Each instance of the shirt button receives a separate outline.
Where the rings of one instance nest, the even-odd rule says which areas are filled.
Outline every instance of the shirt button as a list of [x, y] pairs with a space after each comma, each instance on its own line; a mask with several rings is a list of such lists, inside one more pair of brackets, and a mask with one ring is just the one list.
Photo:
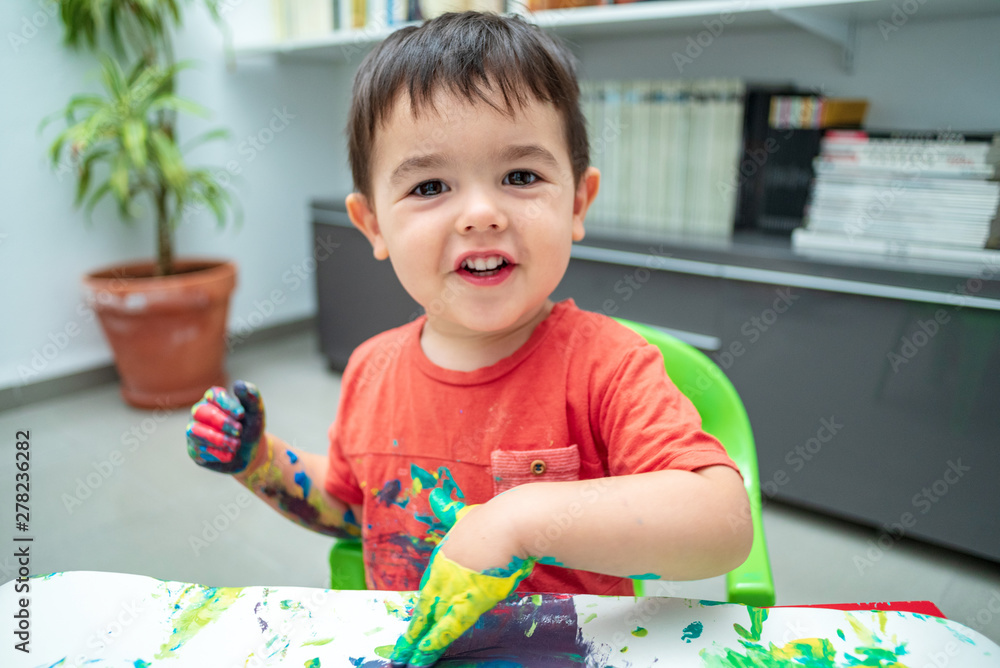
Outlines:
[[536, 460], [531, 463], [530, 469], [533, 474], [537, 475], [541, 475], [545, 473], [546, 469], [546, 465], [544, 461], [540, 460]]

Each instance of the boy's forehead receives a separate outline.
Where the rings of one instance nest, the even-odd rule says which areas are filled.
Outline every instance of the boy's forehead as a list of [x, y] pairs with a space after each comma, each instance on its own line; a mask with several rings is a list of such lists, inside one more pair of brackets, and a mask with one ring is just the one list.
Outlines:
[[506, 113], [506, 103], [498, 93], [489, 94], [491, 104], [477, 97], [470, 100], [466, 96], [445, 90], [435, 91], [430, 100], [423, 100], [415, 104], [405, 87], [395, 97], [389, 113], [375, 131], [374, 149], [377, 164], [379, 154], [384, 154], [385, 140], [391, 138], [393, 147], [407, 152], [414, 151], [434, 153], [446, 144], [451, 134], [450, 129], [473, 124], [482, 125], [489, 116], [507, 126], [513, 133], [534, 128], [541, 132], [569, 157], [563, 120], [555, 106], [526, 94], [522, 105], [511, 99], [511, 113]]

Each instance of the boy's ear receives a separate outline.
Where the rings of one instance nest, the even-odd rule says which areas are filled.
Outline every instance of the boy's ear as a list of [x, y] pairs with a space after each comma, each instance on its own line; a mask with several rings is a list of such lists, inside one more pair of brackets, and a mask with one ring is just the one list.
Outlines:
[[345, 201], [348, 215], [353, 225], [362, 232], [372, 245], [374, 257], [379, 260], [386, 260], [389, 255], [374, 210], [364, 195], [355, 192], [348, 195]]
[[582, 175], [574, 197], [573, 218], [573, 241], [581, 241], [585, 236], [584, 221], [587, 211], [598, 193], [600, 181], [600, 171], [591, 165]]

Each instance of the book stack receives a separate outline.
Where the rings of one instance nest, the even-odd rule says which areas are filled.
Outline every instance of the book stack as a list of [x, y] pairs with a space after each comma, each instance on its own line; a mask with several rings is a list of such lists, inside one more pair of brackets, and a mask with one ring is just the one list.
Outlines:
[[675, 80], [581, 81], [581, 105], [588, 122], [591, 162], [602, 174], [600, 192], [588, 216], [588, 229], [601, 235], [640, 238], [727, 238], [732, 234], [736, 197], [736, 172], [740, 156], [743, 119], [743, 83], [733, 78], [686, 81]]
[[830, 98], [800, 91], [791, 86], [751, 85], [747, 89], [743, 158], [740, 164], [740, 191], [736, 227], [785, 234], [801, 226], [813, 176], [813, 161], [820, 151], [820, 144], [825, 128], [838, 127], [861, 128], [868, 106], [867, 100]]
[[996, 181], [1000, 164], [1000, 134], [922, 133], [891, 133], [856, 131], [829, 131], [824, 137], [814, 165], [816, 174], [807, 211], [805, 228], [793, 232], [793, 249], [810, 254], [846, 253], [963, 262], [973, 262], [999, 256], [998, 251], [984, 250], [996, 225], [1000, 203], [1000, 182]]

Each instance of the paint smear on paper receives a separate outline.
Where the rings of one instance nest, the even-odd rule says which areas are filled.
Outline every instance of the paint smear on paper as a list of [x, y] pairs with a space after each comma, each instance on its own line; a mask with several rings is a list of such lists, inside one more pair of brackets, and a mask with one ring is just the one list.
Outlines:
[[690, 643], [692, 639], [696, 639], [700, 637], [703, 631], [703, 624], [698, 621], [693, 622], [683, 629], [682, 639], [687, 643]]
[[321, 664], [318, 657], [306, 661], [304, 664], [305, 668], [320, 668]]
[[229, 608], [242, 593], [243, 588], [206, 588], [192, 585], [184, 589], [175, 605], [170, 621], [174, 629], [169, 640], [163, 644], [154, 658], [161, 660], [174, 657], [177, 650], [190, 640], [204, 627], [214, 621]]
[[756, 642], [760, 640], [764, 622], [768, 616], [768, 610], [765, 608], [759, 608], [748, 606], [748, 612], [750, 616], [750, 622], [751, 626], [749, 631], [739, 624], [734, 624], [734, 630], [744, 639]]
[[644, 637], [648, 635], [648, 630], [642, 627], [638, 627], [630, 632], [634, 637]]

